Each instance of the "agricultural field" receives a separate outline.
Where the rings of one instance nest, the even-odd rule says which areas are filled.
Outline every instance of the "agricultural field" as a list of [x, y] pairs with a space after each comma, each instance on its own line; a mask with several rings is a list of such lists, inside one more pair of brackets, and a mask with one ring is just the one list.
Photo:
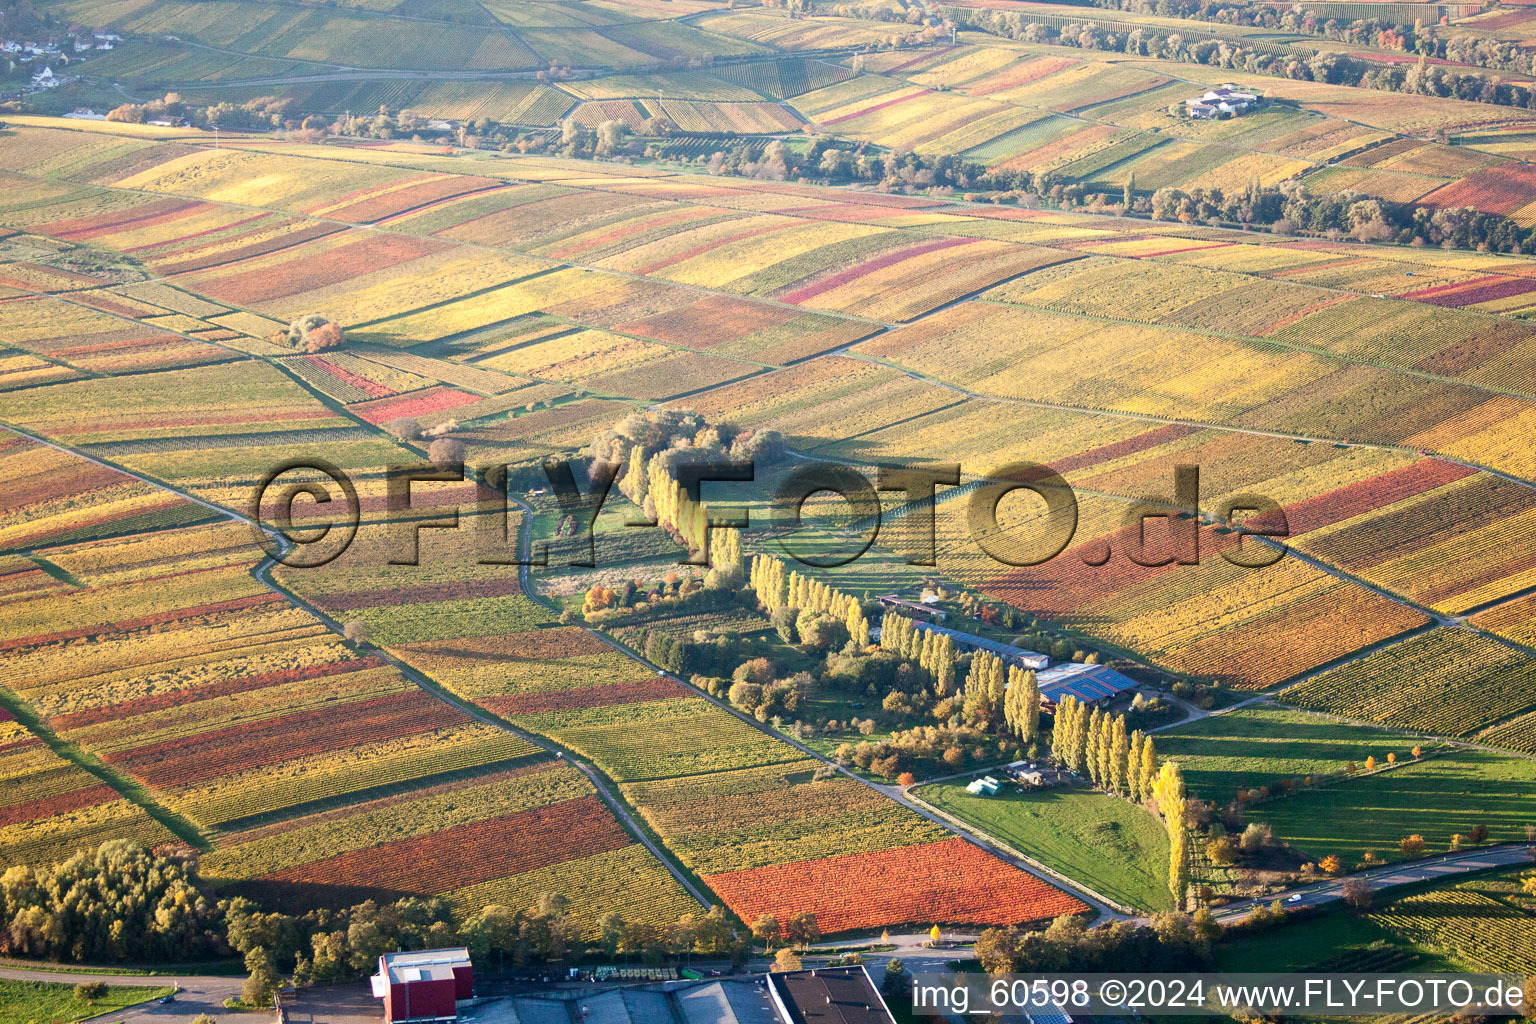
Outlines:
[[[135, 839], [148, 846], [187, 841], [210, 847], [204, 877], [221, 890], [280, 907], [350, 906], [367, 899], [441, 895], [469, 916], [502, 892], [530, 904], [563, 874], [582, 878], [569, 892], [577, 925], [589, 931], [633, 883], [649, 899], [632, 913], [656, 921], [673, 920], [694, 905], [691, 897], [620, 825], [584, 777], [523, 739], [467, 715], [414, 684], [377, 656], [362, 654], [252, 575], [259, 558], [245, 526], [219, 524], [154, 530], [41, 547], [5, 566], [10, 607], [0, 653], [7, 681], [3, 713], [7, 848], [29, 863], [47, 863], [111, 837]], [[44, 463], [33, 474], [39, 495], [55, 476]], [[335, 610], [370, 621], [362, 610], [343, 604]]]
[[1301, 792], [1249, 811], [1252, 816], [1264, 818], [1281, 838], [1314, 858], [1337, 852], [1351, 864], [1361, 862], [1367, 850], [1389, 859], [1397, 856], [1398, 843], [1405, 835], [1422, 834], [1432, 852], [1447, 849], [1452, 836], [1483, 824], [1494, 842], [1522, 841], [1532, 812], [1533, 761], [1483, 750], [1462, 749], [1308, 792]]
[[[1003, 692], [976, 687], [985, 657], [876, 648], [884, 595], [941, 603], [961, 628], [1125, 672], [1144, 695], [1114, 698], [1133, 717], [1154, 694], [1179, 706], [1155, 744], [1217, 818], [1269, 825], [1281, 846], [1215, 880], [1281, 893], [1319, 860], [1357, 865], [1472, 842], [1522, 842], [1536, 819], [1536, 448], [1536, 262], [1518, 251], [1536, 217], [1536, 176], [1522, 70], [1484, 88], [1458, 58], [1398, 67], [1392, 38], [1329, 64], [1327, 25], [1264, 26], [1003, 1], [977, 11], [880, 2], [795, 12], [705, 0], [371, 0], [299, 7], [250, 0], [55, 0], [51, 16], [122, 31], [124, 46], [82, 62], [104, 93], [181, 96], [190, 124], [6, 115], [0, 148], [0, 842], [16, 863], [42, 865], [110, 837], [195, 852], [209, 893], [287, 912], [440, 898], [460, 925], [494, 903], [516, 912], [566, 896], [571, 938], [597, 957], [619, 915], [643, 931], [620, 956], [685, 956], [670, 925], [718, 906], [733, 929], [810, 912], [828, 937], [1046, 923], [1110, 900], [1151, 914], [1190, 905], [1168, 887], [1173, 844], [1157, 810], [1080, 784], [980, 798], [945, 780], [915, 792], [956, 820], [932, 820], [891, 796], [914, 781], [1050, 751], [1055, 714], [1030, 733]], [[1386, 898], [1351, 923], [1314, 926], [1338, 965], [1535, 970], [1520, 943], [1531, 906], [1503, 877]], [[930, 507], [882, 481], [883, 515], [786, 525], [787, 485], [831, 462], [875, 478], [909, 462], [959, 467], [933, 498], [931, 558], [907, 551]], [[355, 485], [357, 531], [319, 568], [284, 564], [250, 516], [304, 544], [332, 528], [331, 472]], [[835, 551], [872, 521], [881, 531], [855, 562], [802, 565], [781, 594], [753, 555]], [[591, 456], [618, 466], [587, 565], [583, 516], [556, 484], [563, 459], [581, 489], [606, 478]], [[689, 496], [678, 467], [714, 455], [754, 459], [752, 481]], [[1227, 82], [1266, 101], [1230, 117], [1188, 117], [1184, 101]], [[683, 558], [726, 504], [751, 516], [704, 567]], [[274, 466], [305, 462], [287, 520], [252, 498]], [[1513, 40], [1527, 20], [1494, 14], [1416, 31]], [[970, 840], [983, 832], [1052, 869], [1037, 878]], [[1073, 489], [1007, 493], [985, 486], [1053, 474]], [[202, 108], [225, 101], [253, 118], [209, 132]], [[401, 497], [389, 467], [435, 462]], [[1203, 812], [1191, 848], [1215, 861]]]
[[1520, 886], [1530, 869], [1517, 868], [1485, 872], [1467, 880], [1430, 883], [1378, 905], [1363, 917], [1338, 911], [1220, 945], [1217, 956], [1221, 969], [1237, 971], [1284, 970], [1480, 970], [1530, 962], [1530, 950], [1520, 937], [1529, 929], [1533, 906]]
[[1032, 793], [1006, 793], [994, 798], [970, 795], [960, 781], [923, 786], [915, 794], [941, 810], [974, 825], [995, 838], [1111, 898], [1142, 909], [1161, 910], [1173, 905], [1164, 881], [1167, 859], [1167, 834], [1152, 814], [1128, 802], [1091, 790], [1061, 789]]
[[0, 811], [0, 832], [11, 864], [45, 865], [112, 838], [130, 839], [149, 846], [175, 841], [177, 837], [138, 803], [128, 799], [97, 776], [52, 750], [43, 738], [25, 727], [9, 709], [0, 711], [0, 776], [4, 781], [5, 802]]
[[1384, 927], [1403, 940], [1435, 951], [1465, 970], [1510, 969], [1527, 972], [1536, 961], [1527, 939], [1536, 913], [1510, 897], [1516, 892], [1514, 880], [1480, 879], [1449, 888], [1432, 890], [1397, 899], [1369, 915], [1372, 922]]
[[1294, 706], [1446, 736], [1463, 736], [1529, 709], [1536, 696], [1535, 666], [1527, 655], [1480, 634], [1454, 629], [1433, 631], [1388, 647], [1350, 665], [1316, 676], [1281, 693], [1281, 699]]
[[13, 1020], [30, 1024], [43, 1021], [72, 1022], [124, 1010], [138, 1003], [160, 998], [172, 992], [171, 986], [150, 984], [133, 984], [110, 986], [103, 997], [89, 1001], [79, 998], [70, 984], [29, 981], [0, 980], [0, 1008]]
[[[1324, 776], [1342, 771], [1350, 761], [1362, 766], [1368, 756], [1384, 762], [1390, 752], [1407, 761], [1417, 741], [1371, 727], [1289, 709], [1263, 706], [1243, 709], [1180, 727], [1158, 735], [1158, 752], [1179, 761], [1192, 793], [1206, 800], [1227, 800], [1240, 788], [1277, 787], [1283, 780]], [[1433, 744], [1422, 744], [1426, 750], [1435, 749]]]
[[[1422, 835], [1431, 853], [1446, 850], [1452, 836], [1483, 824], [1494, 841], [1520, 840], [1533, 810], [1529, 794], [1536, 762], [1480, 749], [1440, 748], [1432, 741], [1309, 713], [1276, 708], [1244, 709], [1158, 734], [1158, 752], [1180, 761], [1193, 794], [1225, 803], [1239, 790], [1268, 790], [1269, 797], [1244, 809], [1248, 820], [1265, 822], [1285, 841], [1314, 861], [1334, 853], [1353, 865], [1369, 851], [1386, 860], [1398, 857], [1398, 841], [1410, 834]], [[1378, 769], [1366, 772], [1366, 758], [1374, 758]], [[1414, 758], [1412, 748], [1420, 747], [1425, 756]]]
[[[551, 738], [610, 777], [672, 852], [744, 919], [813, 910], [828, 933], [936, 919], [954, 922], [1040, 920], [1079, 909], [1076, 899], [1010, 868], [999, 874], [997, 884], [1019, 886], [1001, 906], [936, 868], [947, 833], [852, 780], [815, 780], [815, 764], [771, 733], [739, 720], [679, 682], [659, 675], [582, 629], [562, 625], [516, 592], [516, 577], [504, 567], [480, 567], [483, 582], [475, 582], [468, 556], [443, 543], [423, 544], [421, 561], [435, 566], [419, 586], [379, 590], [390, 539], [386, 527], [366, 529], [343, 557], [316, 572], [284, 572], [283, 579], [334, 614], [360, 617], [376, 642], [448, 690], [522, 729]], [[869, 856], [869, 898], [856, 908], [846, 903], [846, 893], [785, 883], [785, 877], [842, 877], [840, 858]], [[918, 873], [914, 885], [894, 891], [878, 880], [888, 871]], [[983, 854], [966, 871], [998, 874], [998, 863]], [[771, 798], [781, 809], [768, 828], [756, 812]], [[463, 582], [425, 582], [441, 574]]]

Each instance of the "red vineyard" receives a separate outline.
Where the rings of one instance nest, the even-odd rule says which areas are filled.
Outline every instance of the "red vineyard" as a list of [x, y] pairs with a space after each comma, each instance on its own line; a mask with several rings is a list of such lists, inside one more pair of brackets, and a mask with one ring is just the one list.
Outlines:
[[1079, 900], [1019, 869], [1006, 864], [960, 837], [935, 843], [760, 868], [711, 876], [704, 879], [742, 920], [753, 921], [766, 912], [784, 920], [801, 911], [815, 912], [821, 930], [826, 934], [904, 924], [928, 925], [933, 923], [1006, 925], [1043, 920], [1088, 910]]
[[274, 764], [300, 757], [467, 723], [469, 716], [414, 688], [407, 692], [264, 720], [154, 744], [110, 756], [108, 760], [154, 786], [178, 786]]
[[343, 906], [389, 894], [441, 894], [467, 886], [629, 846], [633, 840], [594, 795], [496, 818], [474, 822], [413, 838], [342, 854], [264, 876], [250, 886], [279, 897], [284, 903], [323, 906]]

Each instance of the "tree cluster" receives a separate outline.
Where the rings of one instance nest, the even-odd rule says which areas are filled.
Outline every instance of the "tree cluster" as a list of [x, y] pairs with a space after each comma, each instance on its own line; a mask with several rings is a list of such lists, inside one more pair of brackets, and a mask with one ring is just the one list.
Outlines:
[[1058, 703], [1052, 734], [1052, 756], [1077, 774], [1086, 776], [1103, 789], [1142, 803], [1153, 800], [1158, 763], [1152, 737], [1135, 730], [1127, 732], [1125, 716], [1111, 714], [1085, 704], [1069, 693]]
[[267, 339], [272, 342], [303, 350], [312, 354], [341, 347], [344, 340], [344, 333], [339, 325], [319, 314], [305, 314], [291, 321], [287, 330], [276, 332]]
[[1209, 967], [1211, 947], [1223, 931], [1208, 911], [1199, 911], [1192, 917], [1177, 912], [1154, 915], [1150, 926], [1123, 920], [1089, 929], [1080, 916], [1060, 916], [1041, 932], [1015, 928], [992, 928], [981, 932], [974, 952], [987, 973], [1032, 973], [1163, 972], [1197, 970]]
[[747, 576], [747, 585], [784, 643], [800, 643], [805, 650], [822, 653], [847, 648], [849, 656], [856, 657], [870, 645], [870, 634], [866, 606], [852, 595], [789, 568], [782, 559], [764, 554], [753, 556]]
[[744, 570], [739, 533], [710, 527], [704, 503], [693, 499], [678, 478], [678, 466], [709, 460], [728, 460], [740, 463], [771, 464], [784, 454], [783, 437], [773, 430], [743, 430], [729, 423], [708, 424], [700, 414], [686, 410], [664, 409], [633, 413], [598, 434], [588, 447], [594, 458], [622, 467], [616, 482], [622, 494], [696, 553], [709, 552], [711, 568], [705, 583], [712, 589], [735, 589], [741, 585]]
[[1280, 8], [1218, 0], [1094, 0], [1096, 7], [1227, 25], [1263, 28], [1274, 32], [1307, 34], [1352, 45], [1413, 53], [1486, 68], [1530, 74], [1536, 71], [1536, 52], [1513, 41], [1485, 38], [1470, 34], [1441, 34], [1435, 24], [1418, 19], [1411, 25], [1379, 16], [1343, 21], [1298, 5]]
[[[744, 964], [749, 951], [745, 939], [735, 935], [722, 906], [663, 925], [627, 922], [615, 911], [598, 918], [598, 939], [585, 941], [562, 894], [545, 893], [526, 909], [492, 905], [457, 923], [446, 901], [436, 898], [407, 898], [384, 904], [371, 900], [343, 909], [316, 909], [300, 915], [269, 911], [243, 895], [216, 902], [201, 888], [195, 856], [187, 851], [151, 852], [127, 840], [113, 840], [42, 869], [14, 865], [0, 875], [0, 953], [75, 962], [181, 962], [235, 954], [243, 958], [248, 976], [239, 1002], [252, 1007], [266, 1005], [285, 976], [299, 985], [352, 979], [372, 971], [383, 953], [465, 944], [478, 960], [495, 954], [501, 963], [518, 966], [579, 959], [588, 956], [637, 956], [654, 965], [695, 953], [725, 956]], [[796, 927], [814, 929], [814, 915]]]
[[1008, 756], [1017, 749], [1006, 738], [989, 735], [973, 725], [952, 722], [935, 725], [921, 725], [894, 732], [887, 739], [877, 742], [842, 743], [834, 750], [834, 757], [840, 761], [853, 764], [864, 770], [890, 778], [896, 778], [910, 766], [922, 762], [941, 763], [957, 771], [969, 764], [986, 764]]
[[1410, 67], [1384, 66], [1349, 54], [1334, 52], [1305, 53], [1271, 45], [1173, 32], [1145, 26], [1119, 32], [1090, 21], [1049, 24], [1057, 17], [1019, 12], [956, 9], [962, 26], [1026, 41], [1151, 57], [1175, 62], [1199, 64], [1266, 76], [1430, 96], [1451, 97], [1476, 102], [1523, 108], [1536, 106], [1536, 87], [1423, 62]]
[[152, 853], [127, 840], [115, 840], [47, 867], [12, 866], [0, 876], [0, 952], [33, 957], [90, 962], [196, 959], [225, 951], [221, 909], [198, 888], [195, 859], [184, 853]]

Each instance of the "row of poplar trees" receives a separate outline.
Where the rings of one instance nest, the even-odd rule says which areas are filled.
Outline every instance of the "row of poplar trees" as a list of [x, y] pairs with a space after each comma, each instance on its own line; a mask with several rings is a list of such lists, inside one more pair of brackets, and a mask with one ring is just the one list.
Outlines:
[[1065, 695], [1058, 705], [1052, 737], [1052, 755], [1078, 775], [1085, 775], [1101, 788], [1139, 802], [1148, 802], [1152, 797], [1152, 787], [1157, 774], [1157, 760], [1152, 738], [1138, 730], [1127, 733], [1124, 716], [1111, 714], [1090, 706], [1071, 695]]
[[870, 627], [859, 600], [843, 591], [787, 568], [783, 560], [772, 555], [758, 554], [753, 556], [747, 578], [748, 584], [770, 616], [784, 608], [794, 609], [797, 617], [806, 612], [830, 615], [844, 623], [853, 642], [862, 649], [870, 644]]
[[961, 695], [967, 713], [1017, 737], [1026, 745], [1039, 739], [1039, 689], [1034, 671], [1009, 663], [988, 651], [978, 651], [973, 654], [962, 685], [957, 683], [959, 653], [951, 635], [920, 627], [908, 617], [888, 611], [882, 619], [881, 647], [899, 655], [923, 670], [932, 683], [935, 695], [940, 699]]
[[1178, 763], [1169, 760], [1159, 764], [1152, 737], [1137, 730], [1127, 732], [1123, 715], [1112, 715], [1066, 694], [1058, 704], [1052, 736], [1052, 756], [1075, 773], [1086, 776], [1103, 789], [1141, 803], [1154, 803], [1165, 821], [1170, 841], [1169, 889], [1180, 903], [1184, 900], [1190, 881], [1190, 846], [1187, 822], [1187, 792]]

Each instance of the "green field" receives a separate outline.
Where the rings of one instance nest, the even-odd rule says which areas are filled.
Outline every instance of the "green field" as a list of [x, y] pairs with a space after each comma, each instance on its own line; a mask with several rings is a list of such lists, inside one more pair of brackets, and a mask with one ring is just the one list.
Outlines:
[[1225, 972], [1275, 972], [1311, 970], [1318, 965], [1333, 967], [1350, 958], [1363, 962], [1369, 957], [1374, 965], [1357, 969], [1405, 970], [1410, 969], [1436, 970], [1450, 968], [1429, 951], [1404, 940], [1372, 920], [1340, 910], [1219, 944], [1215, 949], [1216, 969]]
[[1492, 842], [1523, 840], [1526, 826], [1536, 823], [1536, 761], [1465, 748], [1389, 771], [1268, 802], [1249, 811], [1249, 819], [1270, 822], [1276, 835], [1315, 858], [1335, 852], [1353, 864], [1369, 849], [1389, 859], [1397, 854], [1399, 840], [1410, 834], [1422, 834], [1432, 852], [1446, 849], [1452, 833], [1466, 833], [1476, 824], [1486, 825]]
[[166, 986], [157, 988], [112, 986], [101, 999], [89, 1003], [74, 996], [74, 986], [69, 984], [8, 980], [0, 980], [0, 1018], [11, 1024], [62, 1024], [116, 1011], [143, 1001], [169, 994], [172, 990]]
[[1026, 854], [1117, 901], [1146, 910], [1168, 910], [1173, 903], [1165, 882], [1169, 842], [1162, 823], [1148, 812], [1124, 800], [1093, 790], [1075, 788], [1023, 793], [1007, 790], [992, 798], [969, 794], [961, 781], [922, 786], [916, 793], [925, 801], [959, 819], [972, 824]]
[[[1486, 825], [1494, 842], [1522, 839], [1526, 825], [1536, 824], [1536, 761], [1477, 750], [1453, 749], [1386, 771], [1354, 779], [1330, 781], [1320, 788], [1269, 801], [1247, 809], [1247, 819], [1271, 823], [1277, 836], [1315, 859], [1334, 852], [1354, 864], [1368, 849], [1389, 858], [1397, 853], [1399, 840], [1412, 833], [1422, 834], [1432, 852], [1445, 849], [1453, 832], [1465, 834], [1476, 824]], [[1391, 751], [1406, 759], [1415, 741], [1410, 737], [1284, 709], [1254, 708], [1209, 718], [1155, 738], [1159, 754], [1179, 760], [1192, 794], [1225, 804], [1238, 789], [1274, 785], [1284, 779], [1335, 773], [1349, 761], [1362, 765], [1370, 754], [1382, 762]]]
[[1406, 760], [1416, 741], [1374, 728], [1279, 708], [1255, 707], [1203, 719], [1186, 727], [1158, 734], [1155, 741], [1159, 755], [1179, 760], [1190, 792], [1203, 799], [1224, 802], [1232, 798], [1238, 788], [1270, 786], [1284, 779], [1335, 773], [1351, 761], [1361, 765], [1372, 754], [1383, 762], [1390, 751]]
[[1339, 907], [1326, 913], [1219, 944], [1215, 951], [1217, 969], [1228, 972], [1306, 971], [1313, 972], [1439, 972], [1530, 969], [1536, 950], [1528, 940], [1536, 921], [1536, 899], [1521, 892], [1521, 883], [1531, 868], [1517, 867], [1484, 872], [1469, 877], [1399, 888], [1377, 896], [1370, 912], [1361, 916]]

